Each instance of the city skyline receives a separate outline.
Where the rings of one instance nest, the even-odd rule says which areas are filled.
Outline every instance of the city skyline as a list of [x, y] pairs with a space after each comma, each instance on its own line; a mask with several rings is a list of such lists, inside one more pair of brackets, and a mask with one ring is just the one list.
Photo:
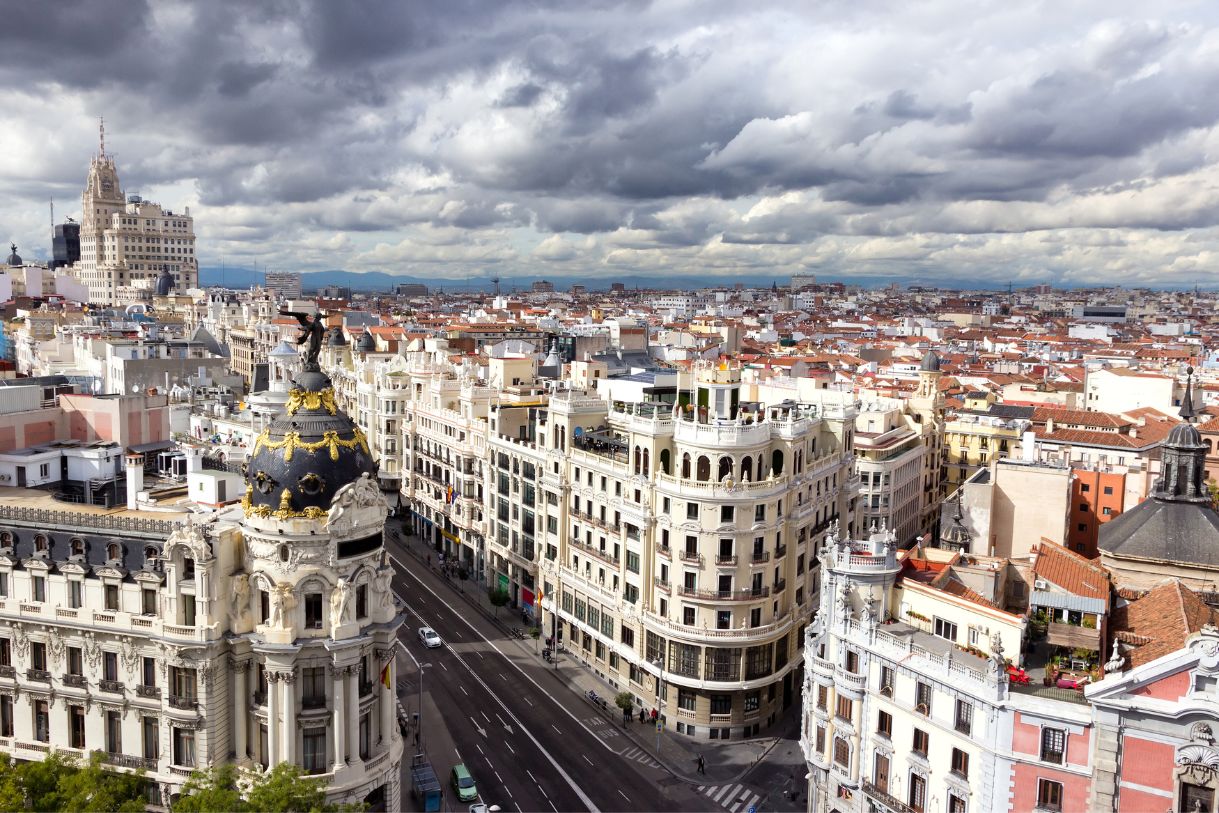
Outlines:
[[1154, 20], [1132, 3], [1041, 10], [989, 5], [963, 19], [955, 5], [812, 11], [787, 4], [686, 6], [682, 4], [605, 4], [590, 12], [501, 5], [491, 11], [295, 4], [279, 7], [124, 4], [13, 9], [6, 20], [0, 79], [13, 127], [0, 172], [9, 193], [0, 215], [26, 258], [42, 258], [50, 249], [49, 199], [60, 216], [79, 216], [79, 195], [103, 115], [126, 189], [177, 208], [190, 206], [198, 221], [200, 264], [311, 271], [339, 268], [451, 280], [484, 277], [776, 277], [810, 271], [829, 279], [907, 278], [947, 284], [958, 281], [1190, 287], [1206, 278], [1215, 243], [1213, 145], [1219, 105], [1212, 101], [1214, 21], [1206, 10], [1187, 2], [1160, 7]]

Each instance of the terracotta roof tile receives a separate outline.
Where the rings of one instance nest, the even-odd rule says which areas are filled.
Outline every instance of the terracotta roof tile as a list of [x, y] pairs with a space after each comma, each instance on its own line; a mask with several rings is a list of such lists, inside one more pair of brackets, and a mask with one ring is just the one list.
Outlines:
[[1034, 557], [1033, 570], [1036, 575], [1074, 595], [1104, 600], [1108, 605], [1110, 590], [1109, 576], [1101, 567], [1084, 557], [1060, 545], [1050, 542], [1042, 542], [1032, 547]]
[[1140, 599], [1115, 611], [1112, 620], [1112, 628], [1119, 639], [1131, 644], [1140, 639], [1148, 641], [1126, 653], [1131, 666], [1135, 667], [1180, 650], [1190, 635], [1200, 630], [1203, 625], [1219, 621], [1219, 614], [1204, 603], [1199, 596], [1176, 579], [1157, 586]]

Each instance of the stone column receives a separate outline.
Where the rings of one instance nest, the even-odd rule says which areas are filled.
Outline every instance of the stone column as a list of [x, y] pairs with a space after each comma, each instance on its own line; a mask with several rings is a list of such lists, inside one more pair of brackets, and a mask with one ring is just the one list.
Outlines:
[[333, 771], [337, 771], [347, 766], [346, 755], [346, 740], [345, 736], [347, 731], [346, 714], [346, 685], [345, 676], [351, 667], [341, 666], [333, 666], [332, 670], [333, 680], [332, 702], [333, 706], [333, 716], [332, 733], [334, 753]]
[[267, 671], [266, 676], [268, 687], [267, 707], [268, 729], [268, 750], [267, 761], [268, 767], [273, 767], [281, 761], [279, 714], [280, 708], [279, 676], [277, 672]]
[[[380, 712], [380, 742], [383, 749], [388, 751], [395, 729], [393, 712], [394, 708], [395, 694], [393, 689], [394, 677], [392, 664], [390, 670], [390, 688], [386, 687], [380, 680], [381, 673], [378, 673], [378, 689]], [[381, 649], [376, 652], [383, 671], [387, 665], [393, 662], [394, 649]]]
[[239, 660], [233, 662], [235, 690], [234, 703], [234, 730], [236, 762], [243, 765], [248, 759], [248, 732], [249, 702], [247, 680], [247, 671], [250, 665], [249, 660]]
[[280, 679], [283, 684], [282, 694], [283, 698], [283, 739], [282, 760], [294, 764], [296, 763], [296, 710], [295, 671], [280, 673]]
[[358, 666], [351, 666], [346, 680], [347, 686], [346, 698], [347, 710], [347, 743], [350, 755], [348, 764], [354, 767], [361, 765], [359, 746], [359, 711], [360, 707]]

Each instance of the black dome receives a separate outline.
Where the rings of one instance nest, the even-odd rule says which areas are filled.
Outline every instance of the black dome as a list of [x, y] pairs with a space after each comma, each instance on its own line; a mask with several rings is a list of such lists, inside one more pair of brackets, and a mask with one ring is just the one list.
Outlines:
[[360, 337], [357, 342], [356, 348], [358, 351], [369, 352], [376, 350], [376, 343], [371, 333], [365, 331]]
[[163, 268], [160, 275], [157, 280], [156, 285], [156, 292], [158, 296], [167, 296], [172, 292], [175, 284], [174, 279], [168, 268]]
[[336, 327], [331, 330], [327, 345], [334, 347], [339, 347], [346, 346], [347, 342], [342, 328]]
[[1196, 427], [1188, 422], [1182, 422], [1173, 427], [1165, 441], [1165, 445], [1184, 449], [1203, 448], [1205, 445]]
[[246, 514], [285, 519], [296, 517], [320, 518], [325, 516], [337, 491], [365, 474], [375, 476], [377, 469], [363, 432], [335, 404], [333, 386], [328, 377], [318, 371], [305, 371], [297, 377], [289, 394], [286, 414], [273, 421], [256, 439], [246, 472], [247, 489], [243, 504]]
[[920, 367], [920, 371], [933, 372], [939, 372], [941, 368], [941, 361], [938, 355], [933, 350], [929, 350], [923, 358]]

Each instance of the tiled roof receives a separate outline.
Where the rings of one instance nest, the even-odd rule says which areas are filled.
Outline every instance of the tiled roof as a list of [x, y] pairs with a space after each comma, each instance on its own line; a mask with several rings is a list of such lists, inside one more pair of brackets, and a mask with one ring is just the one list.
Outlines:
[[[1120, 640], [1136, 647], [1126, 653], [1131, 667], [1136, 667], [1181, 649], [1190, 635], [1200, 630], [1203, 625], [1219, 621], [1219, 614], [1206, 605], [1197, 595], [1178, 580], [1172, 580], [1159, 585], [1142, 598], [1115, 611], [1113, 615], [1112, 628]], [[1147, 643], [1137, 644], [1143, 638]]]
[[953, 579], [948, 579], [942, 584], [936, 586], [948, 594], [963, 598], [971, 602], [994, 609], [1001, 609], [998, 605], [993, 602], [962, 583]]
[[1034, 411], [1032, 418], [1034, 423], [1043, 424], [1052, 419], [1057, 424], [1063, 424], [1075, 426], [1101, 427], [1114, 428], [1128, 426], [1130, 421], [1109, 413], [1066, 409], [1038, 406]]
[[1084, 557], [1058, 544], [1044, 541], [1032, 547], [1034, 557], [1033, 570], [1037, 576], [1070, 593], [1085, 597], [1100, 599], [1108, 603], [1110, 590], [1108, 574], [1098, 565]]

